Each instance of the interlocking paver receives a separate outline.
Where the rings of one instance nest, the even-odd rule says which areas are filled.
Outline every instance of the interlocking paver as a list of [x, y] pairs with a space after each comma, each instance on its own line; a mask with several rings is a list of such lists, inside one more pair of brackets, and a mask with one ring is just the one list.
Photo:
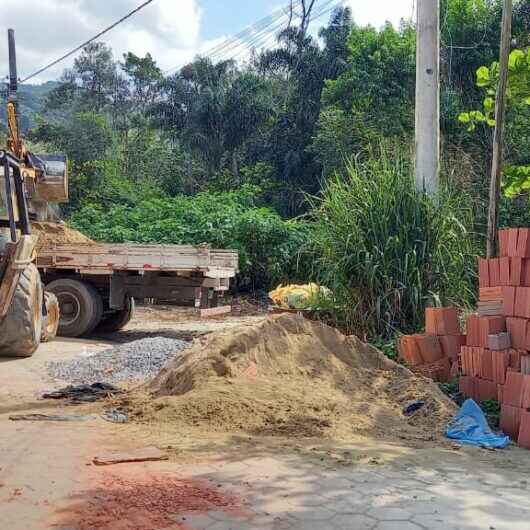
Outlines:
[[375, 530], [422, 530], [422, 528], [416, 524], [409, 521], [385, 521], [379, 523], [375, 528]]
[[339, 530], [373, 530], [378, 522], [374, 519], [365, 516], [361, 514], [352, 514], [350, 515], [339, 515], [332, 519], [332, 524]]
[[370, 516], [380, 521], [396, 521], [407, 520], [413, 517], [411, 513], [401, 508], [393, 507], [375, 507], [370, 509], [366, 513], [366, 515]]

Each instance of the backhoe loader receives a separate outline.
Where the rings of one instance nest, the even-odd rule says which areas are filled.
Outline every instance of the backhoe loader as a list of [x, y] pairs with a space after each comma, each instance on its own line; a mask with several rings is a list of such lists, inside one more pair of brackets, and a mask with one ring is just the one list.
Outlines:
[[34, 263], [37, 238], [31, 234], [31, 220], [44, 218], [50, 202], [61, 202], [67, 200], [67, 165], [65, 156], [34, 155], [25, 148], [19, 132], [17, 110], [17, 76], [14, 31], [8, 29], [9, 73], [7, 112], [8, 134], [6, 149], [0, 146], [0, 356], [23, 357], [32, 355], [42, 340], [50, 340], [56, 334], [59, 318], [59, 307], [56, 297], [49, 293], [45, 294], [38, 269]]

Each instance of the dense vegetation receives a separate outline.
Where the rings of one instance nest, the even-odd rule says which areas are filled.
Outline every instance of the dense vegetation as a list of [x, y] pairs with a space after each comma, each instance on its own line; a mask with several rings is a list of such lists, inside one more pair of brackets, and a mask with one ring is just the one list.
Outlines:
[[[347, 327], [374, 336], [420, 327], [423, 306], [437, 300], [466, 304], [473, 301], [475, 257], [482, 250], [490, 158], [491, 130], [487, 119], [478, 121], [471, 131], [465, 114], [489, 104], [480, 72], [494, 72], [500, 34], [501, 2], [497, 0], [442, 0], [442, 72], [443, 192], [434, 202], [416, 194], [413, 187], [412, 154], [414, 121], [415, 27], [404, 21], [398, 29], [388, 25], [378, 29], [356, 25], [348, 8], [337, 9], [317, 37], [307, 32], [306, 23], [294, 24], [280, 34], [275, 47], [255, 55], [246, 64], [198, 58], [169, 77], [164, 76], [153, 57], [127, 54], [118, 63], [105, 43], [90, 44], [48, 95], [43, 110], [29, 134], [30, 141], [67, 152], [72, 164], [72, 201], [64, 212], [71, 222], [90, 236], [102, 240], [209, 244], [240, 249], [242, 257], [240, 288], [267, 288], [280, 281], [317, 279], [330, 286], [336, 295], [331, 316]], [[507, 167], [526, 167], [530, 162], [529, 102], [525, 97], [510, 106], [506, 139]], [[526, 58], [530, 32], [530, 6], [526, 0], [514, 2], [514, 43]], [[503, 223], [529, 223], [528, 198], [520, 197], [502, 202]], [[524, 182], [514, 189], [513, 178], [508, 189], [525, 194]]]

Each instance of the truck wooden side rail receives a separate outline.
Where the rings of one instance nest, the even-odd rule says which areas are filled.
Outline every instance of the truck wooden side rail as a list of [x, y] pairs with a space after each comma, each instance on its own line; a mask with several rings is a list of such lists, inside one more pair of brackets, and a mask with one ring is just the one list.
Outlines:
[[36, 263], [47, 289], [58, 297], [61, 310], [60, 335], [77, 337], [89, 334], [97, 328], [103, 331], [114, 331], [124, 326], [130, 319], [134, 311], [134, 299], [157, 299], [202, 309], [218, 307], [224, 293], [229, 289], [230, 281], [238, 271], [238, 252], [229, 250], [214, 250], [207, 246], [116, 244], [54, 244], [39, 249]]

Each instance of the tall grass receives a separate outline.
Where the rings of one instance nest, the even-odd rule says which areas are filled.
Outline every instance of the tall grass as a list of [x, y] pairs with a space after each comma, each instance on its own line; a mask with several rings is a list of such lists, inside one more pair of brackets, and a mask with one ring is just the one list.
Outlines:
[[335, 294], [333, 317], [336, 323], [354, 332], [370, 337], [390, 337], [397, 331], [408, 332], [423, 327], [424, 309], [426, 305], [451, 304], [465, 305], [474, 301], [477, 249], [471, 229], [473, 222], [472, 208], [460, 193], [444, 189], [434, 201], [415, 190], [413, 168], [408, 156], [381, 148], [380, 152], [362, 162], [351, 162], [344, 175], [337, 176], [327, 182], [320, 198], [314, 199], [315, 231], [314, 235], [315, 265], [321, 283], [331, 288]]

